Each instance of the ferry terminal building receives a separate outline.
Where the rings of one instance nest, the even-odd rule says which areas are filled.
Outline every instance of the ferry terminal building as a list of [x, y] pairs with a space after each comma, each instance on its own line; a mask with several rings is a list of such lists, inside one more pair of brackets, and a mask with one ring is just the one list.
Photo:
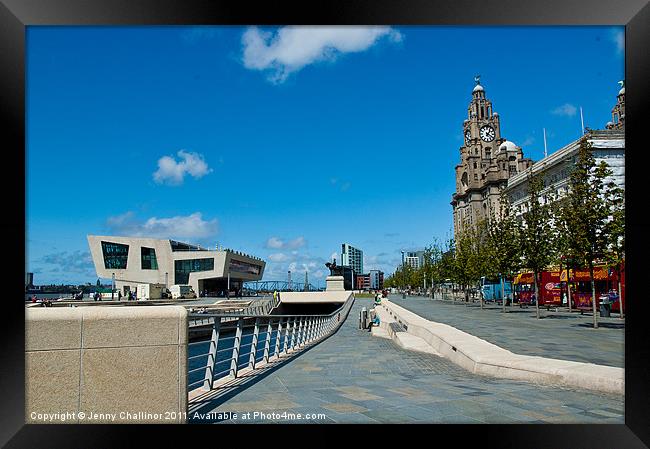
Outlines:
[[125, 295], [130, 291], [135, 291], [137, 284], [154, 283], [170, 286], [175, 284], [190, 285], [197, 294], [206, 291], [210, 296], [225, 295], [229, 287], [231, 292], [241, 291], [244, 282], [261, 280], [266, 263], [260, 258], [227, 249], [221, 250], [210, 250], [199, 246], [168, 239], [160, 239], [118, 236], [102, 236], [88, 235], [87, 240], [98, 277], [111, 279], [114, 274], [116, 288]]

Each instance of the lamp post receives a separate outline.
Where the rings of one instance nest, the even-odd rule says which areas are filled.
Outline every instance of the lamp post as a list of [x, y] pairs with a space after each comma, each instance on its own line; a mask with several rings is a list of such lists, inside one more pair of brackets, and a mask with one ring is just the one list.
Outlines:
[[115, 273], [112, 273], [112, 282], [111, 297], [111, 301], [115, 300], [114, 299], [115, 285]]

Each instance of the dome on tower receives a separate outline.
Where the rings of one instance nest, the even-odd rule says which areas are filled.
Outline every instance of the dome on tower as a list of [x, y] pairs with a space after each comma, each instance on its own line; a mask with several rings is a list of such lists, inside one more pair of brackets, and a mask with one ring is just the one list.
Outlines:
[[516, 151], [518, 147], [517, 146], [514, 142], [506, 140], [499, 147], [499, 151]]
[[499, 114], [496, 112], [494, 112], [493, 115], [495, 117], [499, 117]]
[[483, 87], [479, 84], [478, 84], [474, 87], [473, 92], [473, 93], [481, 91], [484, 91]]

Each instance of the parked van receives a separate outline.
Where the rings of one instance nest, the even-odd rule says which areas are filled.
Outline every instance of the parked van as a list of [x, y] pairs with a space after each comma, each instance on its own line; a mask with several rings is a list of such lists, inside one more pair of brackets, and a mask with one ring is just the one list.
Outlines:
[[177, 285], [179, 284], [170, 286], [171, 297], [174, 299], [180, 299], [197, 298], [197, 296], [190, 285]]
[[142, 300], [163, 299], [166, 295], [166, 288], [165, 284], [145, 283], [147, 284], [137, 284], [137, 299]]
[[480, 292], [482, 295], [484, 301], [501, 301], [503, 297], [502, 293], [505, 293], [506, 298], [512, 298], [512, 282], [508, 280], [504, 280], [503, 285], [503, 291], [502, 287], [500, 279], [490, 279], [482, 276], [480, 286]]

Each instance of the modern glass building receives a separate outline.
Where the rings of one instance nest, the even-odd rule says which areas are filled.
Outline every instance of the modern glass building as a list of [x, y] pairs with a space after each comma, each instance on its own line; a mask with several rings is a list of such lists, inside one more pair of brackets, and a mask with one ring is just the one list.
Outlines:
[[356, 274], [363, 274], [363, 251], [360, 250], [346, 243], [342, 243], [341, 260], [341, 265], [351, 267]]
[[261, 280], [266, 263], [257, 257], [230, 250], [210, 250], [199, 246], [167, 239], [158, 239], [134, 237], [104, 236], [89, 236], [87, 238], [98, 277], [109, 278], [115, 275], [116, 287], [126, 295], [128, 291], [134, 291], [138, 284], [164, 284], [168, 287], [175, 284], [190, 285], [198, 295], [203, 291], [212, 296], [225, 296], [229, 289], [232, 296], [241, 290], [243, 282]]

